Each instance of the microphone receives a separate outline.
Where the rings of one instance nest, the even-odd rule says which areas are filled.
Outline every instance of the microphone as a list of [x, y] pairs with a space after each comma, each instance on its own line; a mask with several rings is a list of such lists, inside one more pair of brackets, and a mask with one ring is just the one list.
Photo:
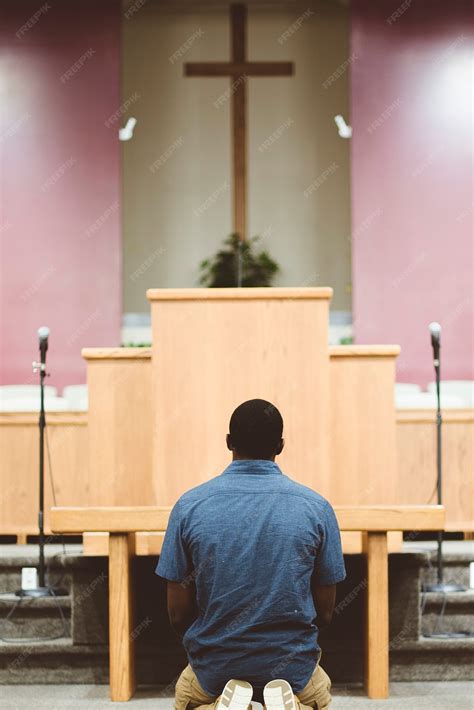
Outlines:
[[47, 326], [42, 326], [37, 331], [39, 343], [40, 354], [41, 360], [41, 364], [45, 364], [46, 358], [46, 353], [48, 349], [48, 342], [50, 331]]
[[431, 336], [431, 344], [433, 349], [434, 361], [435, 367], [439, 366], [440, 350], [440, 345], [441, 325], [437, 322], [433, 322], [429, 324], [429, 329]]

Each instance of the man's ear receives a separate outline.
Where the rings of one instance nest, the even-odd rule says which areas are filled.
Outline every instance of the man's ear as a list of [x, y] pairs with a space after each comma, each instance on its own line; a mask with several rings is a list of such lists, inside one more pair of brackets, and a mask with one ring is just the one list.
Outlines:
[[279, 444], [275, 453], [275, 456], [277, 456], [282, 453], [284, 446], [285, 443], [283, 438], [282, 438], [279, 443]]
[[233, 448], [231, 440], [230, 434], [227, 434], [226, 436], [226, 440], [227, 448], [231, 451], [233, 451]]

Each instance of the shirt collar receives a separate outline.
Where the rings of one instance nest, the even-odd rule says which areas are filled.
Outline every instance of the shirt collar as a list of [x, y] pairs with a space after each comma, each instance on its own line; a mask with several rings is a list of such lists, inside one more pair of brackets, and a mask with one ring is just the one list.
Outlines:
[[265, 460], [240, 460], [234, 461], [224, 470], [223, 474], [251, 474], [258, 475], [281, 474], [282, 472], [278, 465], [273, 461]]

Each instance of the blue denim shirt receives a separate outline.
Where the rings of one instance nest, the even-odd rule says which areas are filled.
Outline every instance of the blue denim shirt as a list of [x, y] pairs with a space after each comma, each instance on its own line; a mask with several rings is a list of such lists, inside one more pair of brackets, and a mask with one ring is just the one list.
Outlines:
[[221, 475], [185, 493], [173, 508], [156, 572], [160, 577], [187, 585], [195, 581], [199, 614], [184, 636], [183, 642], [191, 666], [204, 690], [216, 697], [230, 678], [246, 679], [256, 688], [261, 688], [272, 679], [285, 678], [297, 693], [305, 687], [314, 671], [319, 655], [317, 622], [310, 584], [313, 571], [320, 585], [332, 585], [346, 578], [338, 526], [333, 509], [322, 496], [285, 476], [276, 463], [264, 460], [233, 461]]

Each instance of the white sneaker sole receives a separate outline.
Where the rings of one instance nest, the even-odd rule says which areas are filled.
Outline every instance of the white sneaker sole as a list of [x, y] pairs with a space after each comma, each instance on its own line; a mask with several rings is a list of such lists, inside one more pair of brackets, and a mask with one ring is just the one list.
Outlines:
[[220, 699], [216, 710], [248, 710], [253, 694], [253, 688], [251, 684], [245, 681], [236, 680], [232, 679], [227, 682]]
[[278, 679], [268, 683], [265, 687], [263, 692], [264, 700], [264, 704], [267, 710], [297, 710], [297, 707], [293, 691], [290, 684], [286, 680]]

